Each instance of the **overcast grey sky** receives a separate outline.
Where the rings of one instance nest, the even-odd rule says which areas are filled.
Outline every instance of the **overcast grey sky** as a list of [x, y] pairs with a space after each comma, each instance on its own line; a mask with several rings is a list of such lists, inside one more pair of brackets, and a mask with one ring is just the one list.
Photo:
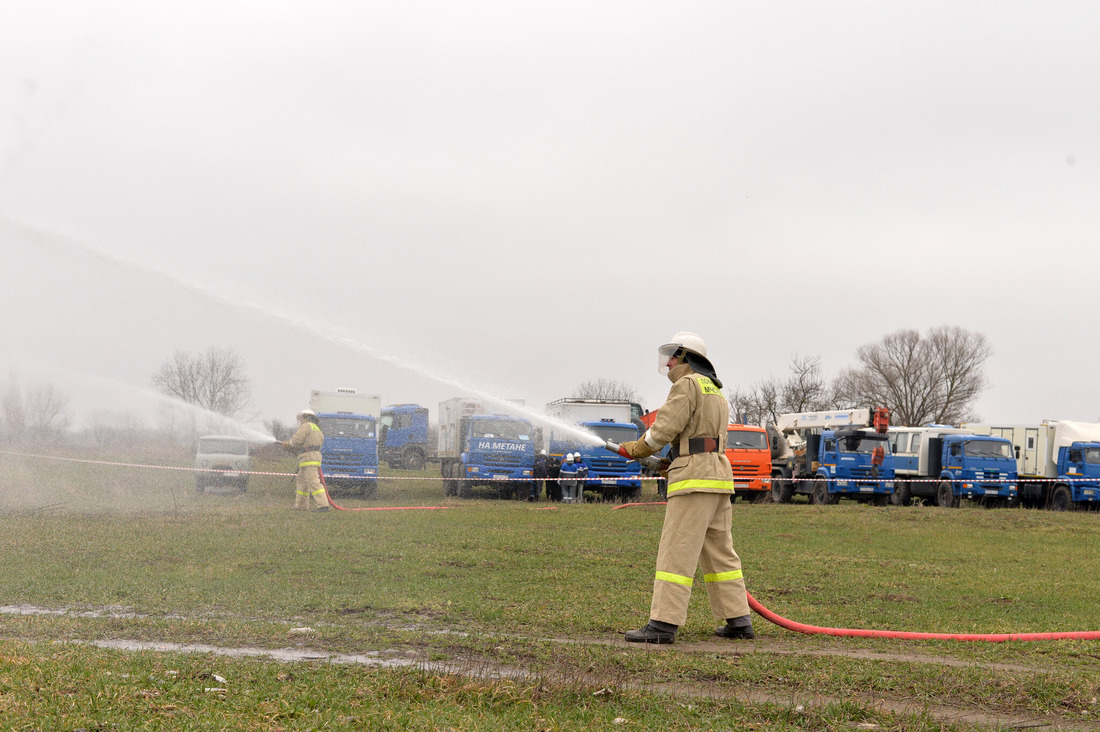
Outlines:
[[791, 354], [820, 355], [829, 377], [854, 361], [856, 348], [897, 329], [956, 325], [985, 334], [994, 348], [979, 412], [987, 421], [1100, 420], [1099, 340], [1094, 334], [1100, 224], [1100, 4], [1093, 2], [583, 2], [81, 2], [0, 0], [0, 255], [3, 259], [0, 368], [28, 382], [53, 382], [73, 394], [76, 410], [137, 408], [151, 375], [177, 349], [234, 348], [246, 361], [259, 417], [290, 420], [314, 388], [356, 387], [393, 402], [437, 403], [460, 393], [458, 387], [378, 359], [379, 352], [450, 379], [540, 406], [594, 377], [617, 378], [637, 388], [648, 407], [660, 406], [669, 385], [655, 370], [655, 348], [681, 328], [701, 333], [727, 386], [786, 374]]

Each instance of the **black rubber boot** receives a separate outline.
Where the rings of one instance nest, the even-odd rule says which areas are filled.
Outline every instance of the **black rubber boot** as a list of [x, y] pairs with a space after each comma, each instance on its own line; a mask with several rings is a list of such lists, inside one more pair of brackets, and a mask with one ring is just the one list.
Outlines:
[[735, 618], [728, 618], [726, 624], [717, 628], [715, 631], [716, 636], [729, 639], [743, 639], [747, 640], [755, 637], [751, 622], [750, 615], [746, 615]]
[[670, 644], [674, 643], [675, 635], [678, 626], [651, 620], [643, 628], [626, 632], [625, 636], [625, 640], [629, 642], [641, 642], [659, 644]]

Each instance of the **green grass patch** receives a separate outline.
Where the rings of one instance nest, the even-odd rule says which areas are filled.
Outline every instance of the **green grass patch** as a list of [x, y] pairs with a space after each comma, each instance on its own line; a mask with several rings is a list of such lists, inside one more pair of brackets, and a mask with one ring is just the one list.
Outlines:
[[[152, 715], [150, 725], [247, 728], [566, 729], [628, 721], [636, 728], [822, 729], [864, 723], [906, 729], [943, 723], [928, 717], [880, 711], [876, 697], [919, 708], [937, 706], [1089, 722], [1098, 711], [1097, 642], [979, 644], [802, 636], [755, 619], [759, 643], [693, 651], [687, 644], [712, 640], [713, 625], [700, 577], [677, 645], [663, 650], [601, 645], [646, 621], [663, 509], [446, 498], [433, 470], [387, 474], [374, 501], [338, 498], [347, 507], [448, 506], [433, 511], [294, 512], [290, 476], [254, 475], [247, 494], [198, 494], [189, 473], [0, 456], [0, 570], [1, 604], [37, 606], [65, 614], [0, 615], [0, 718], [28, 720], [45, 709], [60, 729], [111, 723], [105, 715]], [[768, 608], [795, 621], [825, 626], [964, 633], [1042, 632], [1095, 629], [1100, 521], [1096, 514], [1004, 510], [736, 504], [732, 527], [751, 593]], [[306, 648], [333, 654], [369, 652], [411, 654], [417, 669], [382, 669], [275, 663], [189, 654], [134, 654], [51, 642], [109, 639], [202, 643], [223, 647]], [[207, 672], [249, 680], [225, 692], [195, 692]], [[258, 457], [256, 471], [291, 472], [292, 462]], [[796, 713], [791, 694], [827, 700]], [[771, 703], [730, 701], [763, 692], [776, 699]], [[430, 665], [458, 662], [465, 673], [437, 672]], [[493, 678], [503, 668], [523, 669], [522, 679]], [[34, 686], [73, 693], [33, 695]], [[300, 625], [315, 629], [303, 637], [288, 633]]]

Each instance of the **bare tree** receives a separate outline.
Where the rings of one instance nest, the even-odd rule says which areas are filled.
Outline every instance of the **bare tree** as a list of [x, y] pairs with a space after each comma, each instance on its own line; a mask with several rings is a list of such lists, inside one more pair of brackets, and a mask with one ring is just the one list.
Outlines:
[[211, 347], [205, 353], [193, 355], [182, 351], [176, 351], [171, 359], [165, 362], [152, 378], [153, 384], [163, 393], [211, 411], [228, 416], [234, 416], [251, 405], [250, 382], [245, 374], [243, 360], [233, 351]]
[[790, 375], [783, 381], [772, 376], [758, 382], [744, 391], [733, 389], [727, 391], [727, 398], [730, 403], [732, 418], [738, 421], [744, 420], [748, 424], [776, 423], [779, 414], [791, 412], [818, 411], [830, 407], [829, 391], [821, 369], [820, 356], [806, 357], [793, 354], [789, 363]]
[[822, 372], [820, 356], [804, 357], [793, 354], [789, 364], [791, 374], [782, 386], [781, 401], [784, 412], [803, 412], [824, 410], [830, 407], [826, 382]]
[[15, 441], [29, 440], [48, 441], [56, 440], [71, 426], [72, 420], [69, 410], [70, 397], [51, 384], [29, 385], [21, 388], [15, 378], [11, 377], [0, 404], [3, 415], [4, 435]]
[[10, 376], [0, 405], [3, 415], [3, 433], [7, 438], [18, 440], [24, 435], [26, 426], [26, 417], [22, 392], [14, 376]]
[[634, 402], [638, 403], [640, 399], [635, 389], [621, 381], [604, 378], [599, 378], [584, 382], [575, 388], [572, 397], [579, 399], [593, 399]]
[[[919, 425], [927, 423], [957, 424], [972, 417], [973, 404], [988, 385], [985, 375], [985, 363], [993, 352], [985, 336], [956, 326], [940, 326], [931, 330], [925, 339], [915, 330], [901, 330], [883, 337], [879, 342], [862, 346], [857, 351], [859, 366], [842, 375], [847, 396], [855, 402], [870, 406], [884, 406], [891, 410], [891, 422], [906, 425]], [[834, 382], [834, 392], [839, 391], [839, 382]]]
[[731, 419], [736, 422], [748, 424], [761, 424], [775, 422], [778, 414], [782, 413], [782, 384], [774, 377], [761, 380], [744, 391], [735, 388], [727, 389], [727, 399], [730, 403]]
[[292, 425], [286, 424], [277, 418], [274, 418], [264, 421], [264, 425], [276, 440], [281, 442], [289, 439], [293, 436], [295, 429]]

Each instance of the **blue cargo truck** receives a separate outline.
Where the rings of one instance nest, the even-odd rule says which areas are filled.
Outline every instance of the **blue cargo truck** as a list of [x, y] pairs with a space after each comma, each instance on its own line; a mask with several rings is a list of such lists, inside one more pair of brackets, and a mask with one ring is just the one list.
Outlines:
[[[564, 398], [547, 404], [544, 410], [547, 416], [556, 421], [548, 424], [545, 435], [548, 454], [556, 460], [562, 459], [566, 453], [579, 453], [589, 472], [583, 489], [599, 494], [603, 500], [619, 500], [624, 502], [638, 499], [641, 491], [641, 464], [609, 451], [602, 444], [607, 441], [619, 444], [638, 439], [640, 429], [632, 422], [639, 410], [635, 404], [625, 401]], [[600, 440], [583, 441], [575, 432], [565, 429], [566, 426], [575, 427], [590, 433]]]
[[378, 463], [378, 446], [377, 433], [381, 408], [381, 398], [375, 395], [360, 394], [354, 389], [342, 388], [335, 391], [311, 391], [310, 408], [317, 414], [324, 439], [322, 450], [322, 470], [328, 490], [333, 493], [348, 491], [366, 499], [377, 495]]
[[1010, 441], [1018, 475], [1018, 495], [1020, 504], [1025, 507], [1065, 510], [1100, 507], [1100, 424], [1074, 421], [1046, 421], [1039, 424], [1009, 425], [993, 425], [971, 424], [963, 426], [977, 433], [993, 435]]
[[932, 501], [942, 507], [958, 507], [963, 498], [991, 507], [1014, 505], [1017, 495], [1017, 471], [1009, 443], [1006, 439], [974, 434], [973, 430], [938, 426], [921, 427], [890, 427], [888, 434], [895, 461], [895, 490], [891, 501], [896, 505], [909, 505], [914, 498]]
[[894, 462], [887, 439], [884, 410], [856, 409], [784, 414], [769, 432], [773, 454], [772, 473], [773, 500], [783, 503], [790, 502], [795, 494], [807, 495], [814, 504], [836, 504], [843, 496], [880, 505], [887, 503], [894, 488]]
[[445, 496], [472, 497], [475, 486], [482, 485], [493, 487], [496, 497], [524, 499], [530, 494], [534, 457], [533, 427], [530, 420], [504, 413], [502, 409], [477, 399], [456, 398], [440, 403], [438, 449]]
[[429, 416], [428, 409], [417, 404], [397, 404], [388, 406], [381, 411], [382, 423], [380, 430], [380, 456], [390, 467], [417, 470], [423, 469], [432, 452], [429, 448]]

